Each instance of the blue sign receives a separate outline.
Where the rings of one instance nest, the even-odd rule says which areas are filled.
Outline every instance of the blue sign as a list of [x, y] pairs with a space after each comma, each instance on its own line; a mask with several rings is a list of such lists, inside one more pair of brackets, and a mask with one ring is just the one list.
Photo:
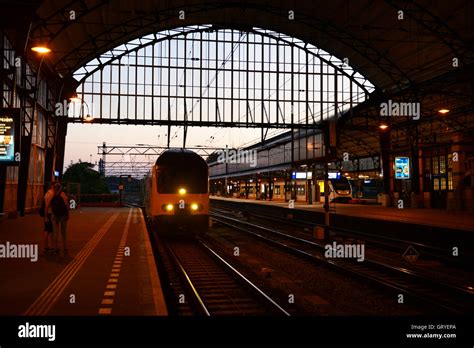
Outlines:
[[409, 157], [395, 157], [395, 179], [410, 179], [410, 174]]

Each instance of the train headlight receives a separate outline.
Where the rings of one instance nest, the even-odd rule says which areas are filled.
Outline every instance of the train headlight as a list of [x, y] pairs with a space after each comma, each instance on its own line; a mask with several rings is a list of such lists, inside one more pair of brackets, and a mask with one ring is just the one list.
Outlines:
[[183, 195], [186, 194], [186, 189], [185, 188], [181, 188], [178, 190], [179, 194]]
[[192, 203], [191, 206], [191, 210], [196, 211], [199, 209], [199, 205], [196, 203]]
[[166, 211], [172, 211], [174, 208], [175, 207], [171, 204], [167, 204], [165, 207]]

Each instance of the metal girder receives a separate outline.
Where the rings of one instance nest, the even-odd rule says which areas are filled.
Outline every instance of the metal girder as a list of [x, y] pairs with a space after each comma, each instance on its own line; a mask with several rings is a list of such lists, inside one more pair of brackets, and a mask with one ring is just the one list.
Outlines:
[[[88, 7], [84, 1], [78, 0], [80, 1], [73, 0], [65, 4], [46, 18], [44, 18], [33, 26], [32, 30], [33, 34], [37, 29], [41, 35], [33, 36], [33, 38], [43, 38], [43, 36], [47, 36], [50, 41], [52, 41], [56, 38], [58, 34], [62, 32], [79, 20], [92, 12], [109, 3], [110, 3], [110, 0], [103, 0], [97, 1], [95, 5]], [[70, 11], [75, 10], [75, 20], [70, 20]], [[54, 21], [53, 18], [59, 15], [62, 15], [62, 21]], [[82, 12], [73, 4], [79, 3], [83, 10]], [[47, 26], [52, 24], [56, 27], [54, 32]], [[47, 35], [42, 35], [43, 30], [47, 32]]]
[[[300, 23], [325, 33], [334, 38], [339, 40], [352, 49], [365, 56], [389, 76], [396, 71], [408, 81], [410, 80], [396, 65], [374, 47], [363, 40], [354, 36], [344, 28], [336, 26], [332, 23], [325, 21], [301, 13], [295, 18], [295, 22]], [[158, 13], [135, 13], [130, 20], [108, 28], [94, 37], [90, 38], [93, 41], [97, 41], [103, 36], [107, 37], [110, 32], [114, 32], [123, 34], [113, 41], [117, 44], [125, 43], [135, 33], [142, 32], [144, 27], [150, 26], [150, 33], [159, 28], [161, 23], [165, 23], [170, 19], [175, 17], [178, 10], [183, 9], [171, 6], [169, 8]], [[210, 11], [218, 9], [230, 9], [235, 8], [240, 9], [245, 8], [262, 11], [269, 13], [278, 17], [286, 18], [287, 13], [280, 8], [269, 4], [262, 5], [257, 3], [217, 2], [207, 1], [201, 4], [189, 4], [185, 7], [187, 15], [190, 16], [206, 11]], [[76, 54], [83, 58], [78, 59], [74, 59], [76, 65], [72, 69], [77, 68], [86, 63], [85, 61], [90, 54], [90, 49], [83, 49], [79, 47], [61, 59], [62, 63], [69, 61], [69, 55]], [[104, 51], [110, 47], [110, 40], [105, 37], [102, 41], [106, 44], [103, 49]], [[392, 81], [398, 85], [401, 79], [392, 77]], [[81, 45], [87, 45], [89, 41], [81, 43]], [[104, 3], [98, 3], [97, 6], [100, 6]], [[85, 54], [80, 54], [82, 49]], [[142, 36], [142, 33], [135, 36]], [[124, 31], [123, 28], [130, 29]], [[65, 70], [60, 72], [67, 73]], [[139, 26], [136, 22], [140, 22]]]
[[[133, 36], [135, 32], [142, 31], [144, 27], [157, 28], [162, 23], [176, 17], [176, 14], [181, 8], [174, 7], [159, 13], [143, 13], [137, 17], [133, 17], [129, 20], [121, 23], [118, 23], [104, 31], [89, 39], [97, 42], [103, 35], [107, 36], [111, 32], [115, 31], [117, 33], [122, 35], [114, 40], [115, 45], [126, 44], [126, 38]], [[72, 54], [78, 54], [81, 58], [77, 64], [66, 71], [59, 69], [55, 66], [56, 71], [71, 74], [72, 70], [79, 68], [81, 65], [85, 65], [90, 56], [90, 49], [84, 49], [79, 46], [64, 57], [61, 63], [67, 62]], [[201, 5], [196, 5], [191, 9], [187, 8], [187, 13], [191, 14], [196, 13], [214, 8], [221, 8], [223, 4], [217, 3], [209, 7], [204, 7]], [[123, 28], [135, 28], [135, 30], [128, 31], [124, 31]], [[102, 41], [106, 43], [110, 46], [110, 41], [105, 38]], [[82, 46], [88, 44], [88, 41], [81, 43]], [[139, 24], [135, 24], [135, 21], [139, 21]], [[86, 53], [81, 55], [81, 51]], [[77, 61], [77, 59], [73, 59], [73, 61]], [[107, 46], [104, 50], [108, 48]], [[152, 34], [153, 32], [148, 33]]]
[[470, 64], [474, 62], [474, 52], [473, 52], [470, 44], [465, 42], [460, 39], [460, 35], [447, 25], [447, 23], [430, 11], [428, 8], [413, 0], [385, 0], [389, 5], [396, 9], [401, 9], [416, 22], [422, 25], [426, 29], [442, 41], [445, 45], [451, 49], [453, 53], [453, 57], [457, 57], [464, 65]]
[[54, 166], [54, 157], [56, 141], [57, 127], [56, 121], [53, 117], [51, 112], [51, 114], [45, 114], [46, 124], [46, 137], [45, 160], [45, 165], [44, 178], [46, 182], [53, 180], [54, 176], [53, 170]]
[[[160, 154], [169, 148], [164, 146], [142, 145], [131, 146], [127, 145], [108, 145], [104, 144], [98, 146], [98, 154], [102, 155], [103, 171], [106, 176], [127, 175], [131, 175], [136, 177], [140, 177], [148, 173], [151, 168]], [[195, 152], [205, 158], [215, 152], [224, 150], [223, 148], [204, 146], [191, 146], [185, 148]], [[106, 156], [111, 156], [115, 159], [112, 161], [108, 161]], [[116, 160], [119, 155], [122, 160]], [[141, 159], [137, 161], [137, 156]]]
[[[184, 27], [182, 32], [178, 32], [172, 35], [165, 35], [163, 34], [158, 38], [155, 33], [155, 39], [126, 50], [120, 54], [113, 57], [105, 63], [98, 64], [97, 67], [82, 76], [79, 82], [82, 83], [91, 75], [116, 61], [121, 59], [129, 54], [134, 53], [146, 47], [165, 41], [169, 41], [184, 36], [195, 33], [209, 32], [209, 30], [216, 31], [220, 29], [229, 29], [227, 28], [213, 25], [211, 26], [204, 26], [199, 28], [191, 27]], [[326, 58], [318, 51], [308, 49], [307, 43], [301, 42], [297, 47], [313, 57], [316, 57], [344, 75], [366, 92], [369, 93], [366, 87], [354, 78], [354, 74], [350, 74], [339, 65]], [[296, 45], [294, 41], [290, 41], [291, 38], [279, 33], [265, 30], [257, 30], [253, 29], [246, 32], [247, 35], [250, 34], [258, 35], [269, 38], [287, 45]], [[231, 71], [235, 71], [237, 69], [230, 69]], [[223, 70], [221, 67], [219, 70]]]
[[[241, 32], [212, 26], [195, 26], [174, 31], [157, 33], [154, 38], [135, 45], [103, 61], [99, 59], [91, 71], [86, 68], [78, 93], [84, 99], [99, 100], [100, 112], [91, 120], [73, 116], [69, 117], [70, 122], [78, 123], [129, 124], [160, 125], [184, 127], [185, 135], [187, 126], [280, 128], [295, 129], [317, 127], [316, 122], [331, 116], [335, 110], [330, 95], [334, 98], [344, 89], [344, 83], [351, 85], [352, 94], [339, 101], [340, 105], [352, 105], [358, 100], [368, 95], [370, 85], [355, 78], [350, 67], [341, 67], [336, 58], [332, 58], [310, 45], [267, 30], [255, 29], [245, 34], [245, 41]], [[286, 64], [285, 55], [298, 56], [298, 60], [291, 60], [291, 75], [285, 70], [280, 72], [280, 65]], [[239, 55], [238, 60], [240, 67], [230, 69], [225, 66], [234, 55]], [[221, 58], [218, 53], [219, 45], [232, 44], [224, 54], [226, 58]], [[284, 77], [281, 87], [265, 82], [280, 76]], [[100, 92], [89, 91], [85, 86], [90, 83], [100, 84]], [[324, 95], [318, 91], [317, 80], [324, 81], [327, 89]], [[135, 79], [141, 79], [141, 92], [137, 93], [137, 82], [129, 83], [130, 75]], [[342, 84], [340, 92], [338, 84], [330, 85], [329, 79], [338, 80], [338, 76], [342, 76]], [[202, 55], [203, 45], [209, 51], [211, 43], [216, 53]], [[263, 52], [259, 59], [254, 58], [255, 52], [250, 56], [249, 52], [257, 48]], [[200, 46], [200, 54], [193, 47], [189, 58], [187, 48], [195, 44]], [[104, 82], [104, 71], [108, 67], [111, 79]], [[108, 113], [102, 113], [105, 97], [108, 101]], [[131, 113], [128, 104], [130, 100], [135, 106], [135, 111]], [[224, 79], [235, 81], [236, 85], [227, 86]], [[178, 102], [183, 104], [184, 111], [178, 113]], [[162, 102], [168, 105], [166, 118]], [[145, 99], [152, 105], [151, 110], [145, 106]], [[113, 117], [112, 107], [117, 109], [117, 117]], [[271, 54], [275, 55], [277, 49], [277, 60], [271, 60]], [[163, 63], [162, 51], [168, 51]], [[128, 91], [134, 83], [135, 93]], [[103, 92], [103, 84], [107, 85], [107, 93]], [[128, 87], [127, 92], [122, 91], [123, 84]], [[226, 108], [226, 104], [230, 104], [231, 115]], [[314, 109], [322, 113], [316, 118]], [[285, 113], [290, 113], [294, 116], [285, 118]], [[112, 92], [115, 83], [121, 84]], [[207, 75], [207, 82], [203, 81], [203, 74]], [[207, 104], [207, 112], [203, 110], [203, 104]], [[290, 87], [286, 87], [288, 80], [292, 81]], [[143, 78], [136, 74], [142, 70]], [[151, 47], [151, 53], [147, 53], [147, 47]], [[250, 44], [249, 35], [254, 35]], [[196, 72], [201, 77], [195, 80]], [[245, 76], [245, 81], [241, 85], [241, 79]], [[248, 57], [242, 61], [242, 55]], [[122, 109], [126, 116], [121, 116]], [[184, 47], [184, 52], [179, 51]]]
[[349, 31], [330, 22], [321, 20], [316, 21], [312, 18], [306, 15], [302, 14], [301, 17], [298, 21], [302, 22], [306, 25], [324, 33], [337, 40], [358, 53], [370, 61], [371, 61], [374, 67], [378, 67], [382, 72], [392, 80], [394, 86], [398, 86], [398, 89], [402, 89], [408, 86], [413, 86], [414, 84], [406, 73], [403, 72], [398, 65], [377, 49], [366, 41], [355, 36]]
[[[97, 154], [105, 156], [109, 155], [116, 156], [156, 156], [155, 158], [161, 154], [161, 153], [166, 150], [170, 148], [166, 146], [142, 145], [131, 146], [129, 145], [107, 145], [103, 144], [103, 145], [98, 146], [98, 150]], [[200, 154], [205, 157], [216, 151], [225, 150], [221, 147], [199, 146], [187, 146], [186, 149], [194, 151]]]

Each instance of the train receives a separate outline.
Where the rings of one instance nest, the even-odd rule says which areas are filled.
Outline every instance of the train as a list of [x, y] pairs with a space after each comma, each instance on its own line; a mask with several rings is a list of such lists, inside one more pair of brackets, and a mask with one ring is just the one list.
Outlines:
[[348, 179], [339, 172], [335, 172], [331, 173], [328, 173], [329, 195], [329, 202], [349, 203], [352, 198], [352, 187]]
[[206, 161], [200, 156], [194, 152], [186, 149], [168, 149], [159, 156], [144, 181], [144, 202], [145, 214], [149, 222], [158, 235], [196, 235], [204, 233], [208, 230], [209, 222], [209, 170]]

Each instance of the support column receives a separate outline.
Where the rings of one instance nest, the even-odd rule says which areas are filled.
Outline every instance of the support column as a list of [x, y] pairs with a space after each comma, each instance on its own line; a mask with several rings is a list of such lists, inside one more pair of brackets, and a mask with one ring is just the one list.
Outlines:
[[[462, 133], [455, 133], [452, 138], [451, 154], [452, 156], [452, 179], [453, 191], [448, 191], [448, 195], [447, 210], [472, 210], [472, 195], [473, 191], [471, 187], [465, 185], [464, 180], [466, 173], [466, 169], [464, 166], [466, 162], [465, 149], [462, 143], [464, 139]], [[448, 164], [447, 169], [448, 171]]]
[[54, 147], [47, 147], [45, 153], [45, 164], [44, 179], [44, 183], [45, 185], [54, 180], [54, 174], [53, 170], [54, 162]]
[[[20, 153], [20, 160], [18, 176], [17, 191], [17, 210], [20, 216], [24, 216], [28, 183], [28, 178], [30, 159], [32, 140], [32, 123], [35, 115], [28, 115], [26, 111], [27, 106], [26, 104], [26, 100], [28, 96], [28, 92], [26, 88], [26, 58], [22, 57], [20, 87], [20, 104], [21, 132], [20, 130], [21, 137], [20, 144], [21, 148]], [[31, 102], [36, 104], [36, 99]], [[32, 112], [35, 112], [34, 107]]]
[[20, 215], [20, 216], [24, 216], [25, 210], [28, 182], [29, 166], [30, 162], [32, 138], [31, 133], [28, 135], [23, 135], [21, 138], [21, 159], [19, 169], [18, 179], [17, 196], [17, 209]]
[[420, 167], [418, 141], [418, 134], [415, 128], [414, 136], [410, 140], [410, 154], [412, 162], [412, 176], [411, 183], [412, 181], [411, 204], [411, 208], [417, 208], [421, 207], [422, 199], [422, 194], [420, 194], [420, 172], [423, 173], [423, 169], [424, 168]]
[[423, 208], [429, 208], [429, 204], [426, 204], [427, 200], [425, 196], [426, 196], [427, 191], [429, 191], [429, 187], [425, 187], [425, 180], [426, 172], [424, 164], [424, 152], [422, 144], [419, 144], [418, 151], [418, 158], [419, 176], [419, 180], [420, 200], [421, 198], [420, 207]]
[[54, 120], [50, 114], [46, 118], [47, 126], [46, 124], [47, 134], [45, 156], [44, 180], [45, 185], [50, 182], [54, 179], [53, 166], [54, 168], [54, 153], [55, 139], [56, 129]]
[[255, 199], [259, 199], [259, 195], [260, 191], [259, 193], [260, 188], [259, 183], [258, 176], [256, 173], [255, 178]]
[[57, 124], [56, 145], [55, 161], [54, 170], [59, 172], [58, 180], [61, 181], [62, 179], [64, 163], [65, 147], [67, 131], [67, 117], [57, 117], [56, 120]]
[[[7, 166], [3, 165], [0, 165], [0, 213], [4, 213], [4, 199], [6, 188], [6, 178]], [[3, 106], [4, 83], [4, 79], [6, 79], [6, 74], [4, 73], [3, 64], [0, 68], [0, 108], [4, 107]], [[4, 52], [3, 50], [4, 46], [4, 34], [2, 30], [0, 33], [0, 53], [3, 58]]]
[[381, 165], [383, 173], [384, 197], [382, 201], [382, 206], [391, 206], [392, 181], [391, 178], [391, 144], [390, 129], [386, 129], [384, 130], [380, 130], [379, 137], [381, 157]]

